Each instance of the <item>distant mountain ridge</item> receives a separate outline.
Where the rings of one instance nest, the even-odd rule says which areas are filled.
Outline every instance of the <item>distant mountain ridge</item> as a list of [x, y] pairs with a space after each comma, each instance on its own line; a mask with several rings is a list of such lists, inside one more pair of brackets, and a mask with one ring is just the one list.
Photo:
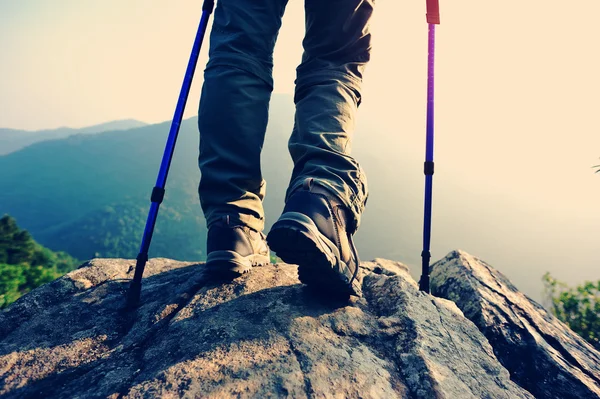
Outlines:
[[29, 145], [42, 141], [60, 139], [79, 134], [94, 134], [108, 131], [123, 130], [146, 126], [146, 123], [133, 119], [123, 119], [81, 128], [76, 128], [62, 127], [54, 129], [48, 129], [33, 131], [4, 128], [0, 128], [0, 155], [5, 155], [23, 148]]

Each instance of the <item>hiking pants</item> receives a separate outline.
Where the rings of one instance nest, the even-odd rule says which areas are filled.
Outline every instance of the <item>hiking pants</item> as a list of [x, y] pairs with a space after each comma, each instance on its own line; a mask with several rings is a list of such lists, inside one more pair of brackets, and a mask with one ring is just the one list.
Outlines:
[[[273, 51], [287, 0], [217, 0], [210, 38], [209, 60], [205, 69], [198, 115], [198, 125], [200, 137], [199, 162], [201, 177], [198, 189], [201, 204], [208, 228], [225, 214], [233, 221], [262, 232], [264, 226], [264, 213], [262, 201], [266, 193], [266, 183], [261, 175], [260, 158], [267, 126], [269, 103], [273, 87]], [[345, 204], [353, 216], [348, 229], [354, 232], [358, 227], [368, 194], [365, 173], [350, 154], [357, 109], [361, 101], [361, 85], [365, 67], [370, 58], [371, 42], [369, 24], [375, 0], [305, 0], [306, 27], [301, 64], [297, 68], [294, 98], [296, 109], [293, 129], [287, 145], [294, 165], [285, 200], [308, 178], [330, 190]], [[264, 165], [271, 168], [279, 165]]]

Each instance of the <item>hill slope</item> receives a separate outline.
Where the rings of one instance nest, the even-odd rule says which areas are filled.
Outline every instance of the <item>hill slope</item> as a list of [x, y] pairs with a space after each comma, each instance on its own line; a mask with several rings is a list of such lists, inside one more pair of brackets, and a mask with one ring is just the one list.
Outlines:
[[[88, 258], [96, 256], [136, 257], [150, 202], [149, 195], [154, 185], [170, 124], [170, 122], [125, 131], [107, 132], [95, 135], [78, 135], [59, 140], [37, 143], [27, 148], [0, 158], [0, 185], [10, 188], [0, 193], [0, 211], [9, 212], [41, 242], [51, 248], [65, 250], [77, 257]], [[165, 201], [161, 207], [150, 253], [182, 260], [201, 260], [205, 245], [206, 229], [197, 194], [197, 187], [200, 175], [197, 164], [198, 138], [196, 117], [182, 122], [166, 189]], [[270, 142], [275, 148], [265, 149], [265, 160], [268, 165], [279, 165], [264, 171], [271, 189], [265, 206], [269, 211], [268, 219], [272, 222], [283, 205], [283, 195], [291, 168], [283, 127], [275, 120], [270, 125], [268, 135], [277, 135]], [[283, 120], [292, 121], [289, 104], [275, 105], [273, 112]], [[280, 173], [287, 168], [289, 172]]]

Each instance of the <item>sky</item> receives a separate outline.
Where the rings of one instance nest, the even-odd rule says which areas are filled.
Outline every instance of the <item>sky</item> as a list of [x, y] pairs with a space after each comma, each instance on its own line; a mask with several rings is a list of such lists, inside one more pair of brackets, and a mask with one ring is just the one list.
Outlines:
[[[478, 1], [447, 2], [440, 0], [441, 25], [436, 28], [435, 132], [436, 170], [434, 193], [444, 194], [444, 176], [459, 176], [468, 197], [492, 202], [496, 213], [515, 219], [514, 230], [528, 230], [535, 251], [556, 251], [563, 234], [572, 240], [583, 231], [599, 233], [600, 173], [594, 175], [592, 166], [600, 163], [600, 83], [597, 27], [587, 15], [600, 15], [600, 4], [597, 0], [484, 2]], [[64, 126], [81, 127], [129, 117], [149, 123], [164, 122], [172, 117], [201, 13], [202, 1], [116, 0], [91, 1], [69, 0], [0, 0], [0, 127], [34, 130]], [[400, 149], [405, 153], [424, 154], [427, 57], [427, 26], [425, 18], [425, 1], [378, 0], [372, 22], [373, 56], [365, 74], [363, 100], [359, 116], [370, 115], [364, 126], [371, 124], [386, 132], [375, 141], [364, 136], [355, 138], [355, 145], [369, 146], [374, 153]], [[296, 66], [300, 60], [304, 21], [302, 0], [289, 0], [274, 57], [275, 92], [292, 93]], [[586, 240], [587, 265], [574, 279], [567, 250], [562, 252], [555, 266], [549, 267], [557, 277], [575, 284], [582, 279], [600, 279], [600, 256]], [[184, 117], [196, 114], [208, 46], [205, 42]], [[556, 221], [556, 232], [536, 231], [536, 221], [547, 217]], [[457, 215], [469, 209], [457, 203]], [[482, 221], [482, 229], [497, 228]]]

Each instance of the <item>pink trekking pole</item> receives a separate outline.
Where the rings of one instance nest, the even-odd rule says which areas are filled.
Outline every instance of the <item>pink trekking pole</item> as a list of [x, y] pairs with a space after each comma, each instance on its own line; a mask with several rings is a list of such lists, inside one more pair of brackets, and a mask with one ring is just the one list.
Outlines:
[[430, 289], [429, 284], [430, 244], [431, 228], [432, 198], [432, 181], [434, 170], [433, 150], [434, 136], [434, 62], [435, 36], [435, 25], [440, 24], [439, 7], [438, 0], [426, 0], [427, 4], [427, 12], [426, 16], [429, 28], [428, 37], [428, 63], [427, 106], [426, 145], [426, 159], [424, 165], [424, 171], [426, 179], [425, 184], [424, 229], [423, 238], [422, 265], [422, 274], [419, 283], [419, 290], [429, 293]]

